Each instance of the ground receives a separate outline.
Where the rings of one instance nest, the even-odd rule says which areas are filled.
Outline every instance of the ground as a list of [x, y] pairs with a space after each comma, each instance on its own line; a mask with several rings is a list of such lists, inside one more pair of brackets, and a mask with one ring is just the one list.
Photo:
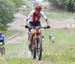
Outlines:
[[[70, 61], [70, 63], [69, 63], [69, 59], [67, 60], [67, 58], [70, 58], [68, 57], [69, 55], [67, 56], [67, 58], [64, 55], [65, 59], [63, 59], [63, 55], [62, 55], [63, 54], [63, 51], [66, 53], [68, 53], [68, 52], [66, 52], [69, 49], [69, 46], [71, 46], [71, 48], [75, 46], [73, 44], [68, 44], [68, 48], [66, 49], [66, 51], [64, 51], [67, 45], [67, 43], [64, 45], [65, 42], [64, 40], [61, 40], [61, 37], [60, 36], [57, 37], [61, 40], [62, 43], [59, 43], [60, 41], [58, 39], [57, 44], [50, 44], [50, 43], [46, 43], [46, 42], [48, 42], [47, 40], [45, 40], [45, 43], [43, 43], [44, 46], [43, 47], [44, 48], [44, 51], [43, 51], [43, 59], [41, 61], [33, 60], [31, 59], [31, 54], [30, 51], [28, 50], [28, 41], [27, 41], [27, 29], [24, 28], [25, 22], [24, 19], [25, 19], [25, 16], [24, 16], [20, 14], [18, 15], [18, 17], [16, 17], [16, 20], [13, 23], [9, 24], [10, 25], [10, 28], [8, 28], [8, 30], [16, 30], [19, 31], [19, 33], [16, 33], [12, 36], [11, 37], [8, 37], [9, 40], [7, 40], [7, 42], [6, 42], [7, 44], [6, 44], [6, 55], [4, 57], [0, 57], [0, 64], [25, 64], [26, 63], [26, 64], [74, 64], [75, 63]], [[64, 28], [67, 24], [70, 24], [74, 22], [73, 18], [71, 18], [70, 19], [68, 18], [68, 19], [49, 19], [49, 21], [51, 21], [50, 24], [52, 26], [51, 30], [54, 30], [54, 28]], [[64, 34], [62, 35], [64, 37], [68, 32], [64, 30], [60, 30], [59, 29], [52, 32], [51, 32], [52, 33], [54, 32], [54, 34], [57, 36], [57, 34], [56, 33]], [[49, 35], [50, 33], [49, 32], [50, 30], [46, 31], [46, 33], [44, 33], [45, 35]], [[74, 32], [72, 32], [73, 34], [71, 34], [71, 32], [70, 32], [70, 36], [69, 37], [72, 37], [74, 35]], [[75, 50], [74, 48], [72, 52], [74, 52]], [[47, 39], [48, 37], [46, 36], [45, 38]], [[63, 60], [63, 61], [60, 61], [60, 59]], [[62, 53], [61, 50], [63, 50]], [[67, 62], [64, 62], [64, 61], [67, 61]], [[65, 33], [63, 33], [65, 31]], [[62, 45], [64, 45], [63, 47]], [[65, 37], [68, 38], [68, 37]], [[70, 51], [69, 54], [70, 54]], [[53, 53], [54, 53], [54, 56]], [[48, 33], [46, 34], [46, 33]], [[18, 34], [16, 35], [16, 34]], [[46, 44], [48, 44], [46, 45]], [[51, 45], [49, 46], [49, 45]], [[52, 50], [50, 51], [50, 50]], [[52, 52], [50, 53], [50, 52]], [[72, 61], [73, 61], [74, 59]], [[46, 37], [47, 37], [47, 38]], [[66, 39], [67, 40], [67, 39]], [[64, 43], [63, 42], [64, 42]], [[59, 48], [60, 48], [60, 49]], [[59, 50], [58, 49], [59, 49]], [[50, 55], [51, 54], [51, 55]], [[62, 56], [61, 56], [62, 55]], [[57, 57], [58, 56], [58, 57]]]

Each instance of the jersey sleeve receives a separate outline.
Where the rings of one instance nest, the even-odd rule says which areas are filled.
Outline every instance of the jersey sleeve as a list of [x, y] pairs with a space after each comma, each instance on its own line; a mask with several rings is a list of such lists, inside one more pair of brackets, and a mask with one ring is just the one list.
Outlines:
[[44, 12], [41, 11], [41, 16], [45, 19], [47, 19], [46, 14], [45, 16]]
[[28, 16], [27, 18], [28, 20], [32, 17], [33, 11], [31, 11]]

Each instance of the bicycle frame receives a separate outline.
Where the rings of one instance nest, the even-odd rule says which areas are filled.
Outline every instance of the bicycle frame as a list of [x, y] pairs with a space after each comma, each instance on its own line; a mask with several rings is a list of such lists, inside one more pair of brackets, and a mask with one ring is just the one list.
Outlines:
[[[38, 49], [41, 50], [39, 52], [41, 55], [41, 57], [39, 54], [38, 56], [39, 58], [39, 60], [41, 60], [42, 53], [42, 49], [41, 51], [42, 47], [42, 43], [41, 45], [42, 41], [40, 41], [41, 33], [41, 29], [39, 28], [34, 28], [30, 30], [32, 31], [31, 32], [32, 36], [31, 35], [32, 40], [31, 44], [32, 52], [31, 50], [33, 57], [34, 60], [36, 57], [36, 52], [38, 54]], [[39, 46], [41, 47], [38, 47]]]
[[[33, 40], [32, 44], [32, 48], [35, 48], [36, 46], [36, 40], [35, 40], [37, 37], [38, 39], [41, 34], [41, 30], [39, 29], [33, 28], [35, 29], [31, 29], [31, 32], [32, 36], [31, 37]], [[32, 30], [33, 30], [33, 31], [32, 32]]]

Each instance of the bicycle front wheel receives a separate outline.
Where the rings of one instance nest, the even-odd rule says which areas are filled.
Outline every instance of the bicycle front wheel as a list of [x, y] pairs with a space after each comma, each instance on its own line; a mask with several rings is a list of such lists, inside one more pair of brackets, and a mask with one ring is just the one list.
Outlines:
[[42, 56], [42, 37], [38, 37], [40, 38], [37, 38], [37, 52], [38, 60], [41, 60]]

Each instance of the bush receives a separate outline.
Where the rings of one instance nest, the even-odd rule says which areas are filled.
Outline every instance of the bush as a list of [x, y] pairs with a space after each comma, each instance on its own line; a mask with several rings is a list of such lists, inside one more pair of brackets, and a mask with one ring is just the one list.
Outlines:
[[63, 9], [68, 10], [66, 11], [74, 12], [75, 10], [75, 0], [49, 0], [52, 4], [60, 9], [60, 8]]
[[22, 4], [21, 1], [23, 0], [0, 0], [0, 30], [5, 30], [7, 28], [7, 24], [13, 21], [11, 20], [14, 18], [13, 15], [16, 11], [16, 9]]

